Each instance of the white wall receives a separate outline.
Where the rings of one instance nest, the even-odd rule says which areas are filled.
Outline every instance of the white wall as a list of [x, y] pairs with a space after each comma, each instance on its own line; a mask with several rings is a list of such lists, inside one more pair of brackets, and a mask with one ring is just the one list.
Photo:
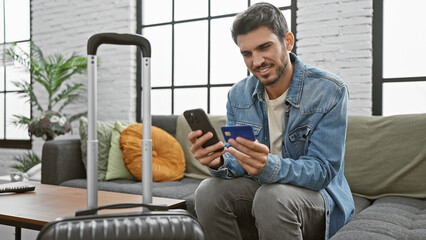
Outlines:
[[[102, 32], [136, 33], [136, 0], [87, 0], [70, 1], [32, 0], [32, 40], [47, 54], [63, 53], [68, 55], [74, 52], [82, 56], [87, 56], [87, 40], [94, 34]], [[119, 119], [126, 120], [134, 120], [136, 115], [136, 94], [135, 90], [136, 72], [136, 48], [125, 46], [101, 45], [98, 49], [97, 53], [99, 65], [98, 69], [98, 120], [107, 120]], [[87, 111], [87, 95], [85, 91], [83, 100], [66, 109], [65, 113]], [[40, 151], [43, 141], [37, 138], [33, 143], [34, 149]], [[75, 81], [87, 83], [87, 75], [85, 74], [74, 78]], [[78, 121], [74, 121], [73, 126], [73, 135], [78, 134]]]
[[[102, 32], [136, 33], [136, 0], [75, 0], [71, 1], [61, 0], [31, 0], [32, 26], [32, 40], [39, 46], [46, 56], [58, 53], [70, 56], [73, 52], [82, 56], [87, 56], [87, 40], [94, 34]], [[98, 49], [97, 55], [99, 60], [98, 75], [98, 120], [105, 120], [120, 119], [125, 120], [134, 120], [136, 116], [136, 94], [135, 90], [136, 72], [136, 47], [101, 45]], [[12, 163], [11, 159], [16, 155], [27, 151], [13, 149], [0, 149], [0, 176], [10, 171], [9, 167]], [[76, 104], [67, 107], [65, 113], [87, 111], [87, 97], [84, 92], [83, 99]], [[39, 138], [34, 138], [33, 145], [33, 150], [40, 155], [44, 141]], [[73, 125], [74, 132], [57, 138], [68, 138], [78, 134], [78, 120]], [[87, 83], [87, 75], [73, 77], [73, 81]], [[36, 94], [43, 94], [42, 90], [36, 87]], [[41, 99], [41, 103], [46, 105], [47, 99]]]
[[[83, 56], [87, 56], [87, 41], [94, 33], [107, 32], [136, 33], [136, 0], [79, 0], [70, 1], [32, 0], [32, 40], [47, 54], [53, 54], [57, 53], [68, 54], [74, 52]], [[99, 58], [98, 79], [98, 107], [100, 111], [98, 116], [99, 120], [116, 119], [134, 119], [135, 113], [135, 90], [136, 48], [123, 46], [101, 45], [98, 50], [97, 54]], [[68, 112], [86, 110], [86, 101], [84, 100], [70, 108]], [[75, 77], [75, 80], [87, 83], [87, 76]]]
[[[372, 76], [372, 0], [320, 0], [314, 1], [298, 0], [297, 25], [297, 52], [305, 63], [328, 70], [338, 75], [347, 83], [350, 93], [349, 114], [356, 115], [371, 115], [372, 102], [371, 98]], [[47, 54], [61, 53], [66, 55], [73, 52], [86, 57], [86, 46], [88, 38], [95, 33], [104, 32], [117, 32], [136, 33], [136, 0], [75, 0], [71, 1], [61, 0], [32, 0], [32, 40]], [[136, 96], [135, 88], [136, 56], [134, 47], [103, 45], [98, 49], [98, 56], [100, 60], [98, 71], [98, 120], [111, 120], [115, 119], [130, 120], [135, 120]], [[22, 150], [8, 149], [0, 149], [0, 174], [8, 171], [12, 156], [22, 152]], [[66, 112], [79, 112], [87, 110], [86, 105], [86, 95], [83, 100], [68, 108]], [[40, 155], [43, 141], [35, 137], [33, 144], [33, 149]], [[78, 133], [78, 122], [73, 125], [74, 133], [59, 138], [77, 137]], [[87, 82], [87, 77], [83, 75], [74, 78], [74, 81]]]
[[355, 1], [345, 0], [318, 0], [314, 1], [304, 0], [297, 0], [298, 9], [297, 14], [297, 51], [302, 60], [307, 64], [328, 70], [340, 76], [347, 85], [350, 93], [348, 106], [349, 114], [354, 115], [372, 115], [372, 16], [373, 12], [372, 5], [372, 0], [359, 0]]

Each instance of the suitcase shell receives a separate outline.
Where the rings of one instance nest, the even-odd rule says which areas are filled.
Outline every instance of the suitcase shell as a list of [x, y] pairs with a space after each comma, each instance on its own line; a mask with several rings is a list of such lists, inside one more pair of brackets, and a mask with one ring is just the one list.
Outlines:
[[141, 213], [117, 214], [81, 216], [58, 219], [45, 225], [37, 238], [38, 240], [55, 239], [82, 240], [91, 239], [103, 239], [107, 240], [120, 239], [204, 239], [204, 235], [201, 228], [196, 219], [185, 210], [177, 209], [166, 211], [145, 211]]
[[[54, 220], [43, 227], [38, 236], [37, 240], [58, 239], [64, 240], [117, 239], [204, 239], [204, 234], [201, 225], [190, 213], [182, 209], [176, 209], [170, 210], [163, 206], [152, 205], [152, 152], [150, 94], [151, 87], [150, 80], [150, 67], [151, 49], [149, 41], [140, 35], [134, 34], [100, 33], [92, 36], [88, 42], [88, 129], [87, 154], [87, 209], [76, 212], [76, 217], [66, 217]], [[97, 95], [96, 91], [97, 85], [97, 62], [96, 53], [98, 46], [103, 44], [132, 45], [138, 46], [142, 53], [142, 87], [143, 121], [142, 158], [142, 182], [143, 186], [142, 203], [128, 203], [116, 204], [98, 207], [97, 186], [98, 152], [97, 145]], [[137, 207], [143, 207], [143, 211], [130, 213], [97, 215], [98, 210]]]

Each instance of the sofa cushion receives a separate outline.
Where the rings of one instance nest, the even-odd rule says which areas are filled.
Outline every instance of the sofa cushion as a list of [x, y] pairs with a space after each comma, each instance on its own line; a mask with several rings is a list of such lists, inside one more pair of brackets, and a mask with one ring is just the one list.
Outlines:
[[426, 233], [426, 200], [417, 199], [402, 197], [384, 197], [375, 201], [372, 205], [361, 212], [357, 215], [346, 225], [333, 236], [332, 240], [343, 239], [347, 240], [354, 239], [360, 240], [375, 239], [379, 240], [383, 239], [425, 239]]
[[355, 208], [354, 216], [355, 216], [359, 213], [365, 209], [369, 206], [371, 205], [371, 201], [365, 198], [355, 195], [353, 195], [354, 202]]
[[[123, 127], [119, 132], [113, 132], [116, 122], [116, 121], [98, 121], [97, 124], [98, 156], [98, 180], [101, 181], [121, 178], [128, 179], [133, 179], [133, 177], [125, 167], [122, 161], [122, 154], [118, 143], [121, 131], [130, 124], [134, 124], [136, 122], [124, 121], [117, 121]], [[176, 131], [177, 115], [152, 115], [152, 124], [165, 130], [175, 137]], [[80, 124], [79, 129], [81, 144], [80, 148], [82, 153], [81, 155], [84, 166], [86, 167], [87, 157], [87, 137], [88, 121], [86, 117], [82, 117], [80, 120]], [[112, 161], [113, 166], [108, 170], [108, 163]], [[110, 150], [112, 145], [112, 151]], [[118, 159], [121, 161], [116, 161]]]
[[[153, 196], [158, 197], [170, 198], [177, 199], [181, 199], [186, 201], [186, 206], [188, 211], [196, 217], [196, 214], [194, 208], [194, 193], [196, 189], [202, 180], [190, 178], [184, 178], [178, 181], [160, 182], [153, 182], [152, 188], [152, 192]], [[98, 190], [119, 192], [135, 194], [142, 194], [143, 187], [141, 182], [132, 180], [115, 180], [107, 182], [98, 182]], [[62, 186], [76, 187], [81, 188], [87, 188], [87, 183], [86, 179], [73, 179], [61, 183]]]
[[[109, 151], [110, 147], [110, 139], [112, 134], [112, 130], [114, 126], [114, 122], [104, 122], [98, 121], [97, 124], [98, 153], [98, 180], [102, 181], [105, 180], [108, 162]], [[87, 118], [83, 117], [80, 120], [80, 124], [79, 129], [81, 144], [81, 157], [84, 165], [87, 170], [87, 150], [88, 128], [88, 122]]]
[[[198, 160], [195, 159], [191, 151], [191, 144], [188, 139], [188, 135], [191, 131], [191, 130], [183, 115], [178, 116], [177, 125], [176, 138], [182, 146], [184, 153], [186, 161], [186, 166], [185, 177], [189, 177], [199, 179], [204, 179], [210, 177], [210, 174], [206, 166], [200, 164]], [[221, 126], [224, 126], [226, 123], [226, 116], [220, 116], [208, 115], [216, 132], [220, 140], [225, 141], [221, 132]]]
[[[157, 127], [153, 126], [151, 127], [152, 147], [152, 177], [153, 181], [158, 182], [171, 181], [180, 179], [183, 177], [185, 169], [185, 160], [182, 148], [175, 138], [165, 131]], [[142, 178], [142, 149], [141, 145], [142, 139], [142, 123], [134, 124], [128, 127], [121, 133], [120, 142], [120, 148], [123, 154], [123, 158], [125, 166], [133, 176], [139, 180]]]
[[425, 188], [426, 176], [425, 172], [426, 166], [426, 114], [409, 114], [405, 115], [398, 115], [386, 117], [372, 116], [365, 117], [357, 116], [350, 116], [348, 122], [345, 158], [345, 175], [353, 193], [360, 196], [371, 199], [376, 199], [383, 196], [402, 196], [418, 198], [426, 198], [426, 186]]
[[123, 155], [120, 146], [119, 142], [121, 134], [126, 128], [135, 122], [129, 122], [115, 121], [114, 127], [112, 133], [110, 140], [111, 144], [110, 145], [108, 160], [108, 166], [105, 179], [109, 181], [109, 180], [120, 179], [126, 179], [133, 180], [134, 178], [132, 174], [128, 170], [125, 166], [123, 159]]

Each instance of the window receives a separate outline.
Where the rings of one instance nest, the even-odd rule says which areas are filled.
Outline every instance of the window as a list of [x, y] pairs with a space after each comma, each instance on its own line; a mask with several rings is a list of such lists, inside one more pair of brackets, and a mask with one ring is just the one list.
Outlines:
[[[232, 39], [230, 29], [236, 14], [260, 0], [158, 0], [154, 1], [142, 0], [138, 9], [138, 28], [144, 37], [150, 41], [152, 49], [151, 80], [152, 89], [151, 94], [151, 114], [182, 114], [184, 110], [192, 108], [202, 108], [208, 113], [218, 115], [226, 115], [227, 92], [234, 83], [244, 78], [249, 74], [239, 51]], [[284, 14], [290, 29], [295, 35], [295, 11], [296, 5], [295, 0], [274, 0], [268, 1], [278, 7]], [[138, 91], [137, 110], [137, 119], [140, 119], [140, 97], [141, 91]], [[140, 81], [140, 72], [137, 77]]]
[[30, 73], [22, 66], [5, 55], [5, 49], [9, 48], [11, 43], [16, 42], [19, 47], [29, 51], [30, 29], [30, 0], [0, 0], [0, 38], [1, 52], [0, 73], [0, 146], [6, 148], [31, 148], [31, 141], [26, 129], [18, 127], [11, 123], [14, 115], [25, 115], [30, 117], [31, 109], [29, 104], [26, 99], [21, 98], [17, 93], [17, 89], [12, 82], [17, 81], [23, 81], [30, 82], [31, 78]]
[[426, 18], [424, 11], [426, 7], [426, 2], [419, 0], [402, 1], [387, 0], [373, 1], [374, 6], [373, 31], [373, 115], [388, 115], [418, 113], [426, 113], [426, 70], [424, 58], [426, 54], [426, 32], [424, 29], [424, 25]]

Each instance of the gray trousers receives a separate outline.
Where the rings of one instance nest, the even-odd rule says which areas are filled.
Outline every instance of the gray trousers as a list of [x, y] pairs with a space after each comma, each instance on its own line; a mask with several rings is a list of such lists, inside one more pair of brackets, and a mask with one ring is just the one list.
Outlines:
[[242, 177], [231, 179], [210, 178], [203, 181], [195, 192], [195, 210], [208, 240], [219, 239], [262, 239], [266, 240], [277, 239], [323, 239], [325, 228], [325, 205], [323, 197], [319, 192], [285, 184], [270, 184], [260, 185], [252, 179]]

